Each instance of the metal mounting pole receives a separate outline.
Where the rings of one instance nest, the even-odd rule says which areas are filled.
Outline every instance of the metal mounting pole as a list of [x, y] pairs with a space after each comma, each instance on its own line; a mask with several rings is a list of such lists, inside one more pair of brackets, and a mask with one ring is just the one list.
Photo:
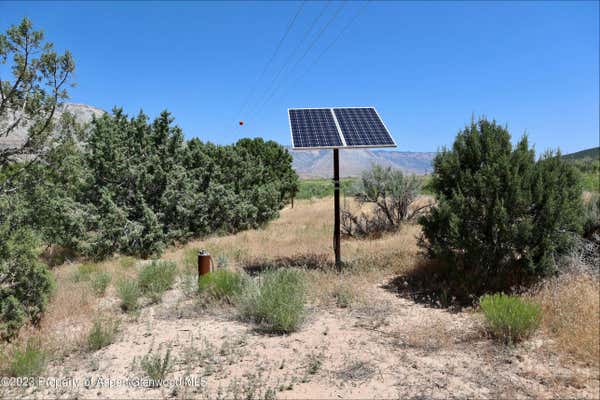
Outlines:
[[333, 244], [335, 255], [335, 263], [336, 267], [341, 268], [341, 252], [340, 229], [340, 199], [339, 162], [339, 151], [337, 148], [333, 150], [333, 164], [334, 172], [333, 170], [334, 192], [334, 227]]

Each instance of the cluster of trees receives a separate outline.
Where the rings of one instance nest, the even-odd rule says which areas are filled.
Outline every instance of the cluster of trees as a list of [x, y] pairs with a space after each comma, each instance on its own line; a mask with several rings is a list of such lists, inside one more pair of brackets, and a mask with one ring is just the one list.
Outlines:
[[280, 209], [297, 191], [298, 178], [291, 166], [292, 156], [277, 143], [260, 139], [243, 139], [232, 145], [220, 146], [194, 139], [186, 141], [180, 128], [174, 125], [172, 116], [166, 111], [152, 121], [143, 113], [131, 118], [118, 109], [94, 119], [90, 124], [82, 125], [71, 115], [57, 112], [62, 100], [67, 97], [66, 86], [74, 69], [74, 63], [69, 53], [57, 55], [50, 44], [44, 42], [42, 33], [34, 30], [30, 21], [26, 19], [0, 37], [0, 63], [11, 64], [12, 79], [0, 78], [0, 139], [13, 137], [18, 128], [28, 132], [23, 141], [0, 142], [0, 294], [0, 336], [9, 337], [26, 321], [39, 319], [53, 284], [47, 266], [39, 261], [39, 253], [45, 247], [61, 248], [77, 255], [99, 259], [118, 253], [146, 257], [160, 254], [168, 244], [214, 233], [232, 232], [261, 226], [277, 216]]
[[[69, 52], [59, 55], [26, 18], [0, 37], [0, 70], [12, 72], [12, 79], [0, 78], [0, 337], [10, 337], [26, 320], [38, 320], [54, 283], [46, 266], [38, 260], [42, 247], [59, 247], [81, 255], [99, 260], [117, 252], [146, 258], [160, 253], [169, 244], [208, 234], [230, 232], [259, 227], [277, 216], [279, 210], [298, 191], [298, 179], [291, 166], [291, 155], [277, 143], [245, 138], [230, 146], [219, 146], [194, 139], [187, 141], [167, 111], [152, 121], [143, 113], [131, 118], [118, 108], [84, 126], [67, 113], [57, 116], [57, 108], [67, 96], [66, 87], [75, 67]], [[419, 221], [424, 231], [421, 245], [431, 257], [445, 261], [455, 279], [472, 281], [488, 290], [502, 289], [522, 276], [546, 275], [556, 271], [556, 257], [569, 249], [575, 233], [581, 233], [583, 224], [580, 178], [578, 169], [550, 151], [537, 160], [525, 136], [513, 147], [509, 131], [493, 122], [480, 118], [458, 134], [452, 149], [443, 149], [435, 159], [431, 187], [437, 201]], [[423, 210], [410, 205], [420, 192], [420, 181], [390, 169], [376, 168], [364, 175], [356, 197], [361, 204], [372, 203], [375, 212], [357, 216], [344, 212], [346, 234], [360, 236], [396, 229]], [[19, 129], [28, 130], [24, 139], [5, 146], [1, 142]], [[597, 232], [597, 207], [592, 225], [585, 223], [586, 231]], [[589, 166], [597, 172], [597, 162]]]
[[242, 139], [233, 145], [219, 146], [194, 139], [186, 142], [180, 129], [173, 125], [173, 117], [166, 111], [152, 122], [142, 113], [132, 119], [117, 109], [94, 120], [88, 128], [70, 137], [63, 137], [63, 142], [49, 151], [48, 156], [53, 158], [53, 169], [41, 164], [22, 187], [32, 217], [30, 221], [42, 235], [45, 243], [55, 244], [92, 258], [101, 259], [116, 252], [145, 258], [159, 254], [170, 243], [214, 233], [231, 232], [258, 227], [276, 217], [280, 209], [296, 190], [297, 178], [291, 167], [291, 157], [283, 147], [272, 141], [266, 142], [261, 139]]
[[592, 198], [583, 209], [581, 175], [577, 167], [558, 153], [547, 152], [537, 159], [525, 136], [513, 146], [509, 132], [495, 122], [483, 118], [473, 122], [457, 135], [452, 148], [443, 148], [434, 160], [434, 170], [429, 187], [435, 196], [434, 204], [414, 204], [422, 188], [417, 177], [404, 177], [400, 171], [376, 166], [364, 173], [355, 191], [355, 198], [361, 205], [368, 204], [372, 206], [370, 212], [353, 213], [346, 208], [342, 213], [342, 229], [346, 235], [359, 237], [372, 236], [396, 230], [406, 221], [418, 216], [423, 234], [418, 244], [433, 259], [442, 261], [448, 284], [459, 286], [467, 294], [481, 293], [505, 290], [533, 279], [558, 272], [560, 256], [573, 249], [582, 233], [586, 237], [593, 236], [600, 225], [598, 217], [598, 196]]

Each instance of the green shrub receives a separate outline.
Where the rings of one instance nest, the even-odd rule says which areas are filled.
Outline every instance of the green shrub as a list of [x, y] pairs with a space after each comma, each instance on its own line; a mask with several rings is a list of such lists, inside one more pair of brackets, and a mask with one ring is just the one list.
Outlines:
[[341, 230], [344, 235], [356, 237], [363, 237], [377, 235], [399, 229], [402, 223], [415, 218], [420, 209], [411, 210], [411, 205], [420, 193], [422, 180], [415, 176], [407, 177], [399, 170], [374, 164], [369, 170], [363, 172], [361, 179], [356, 185], [354, 197], [361, 206], [367, 204], [373, 206], [370, 212], [353, 213], [349, 208], [343, 208], [341, 216]]
[[71, 274], [71, 280], [76, 283], [79, 282], [88, 281], [91, 279], [92, 275], [98, 272], [99, 268], [97, 264], [91, 264], [85, 263], [87, 264], [82, 264], [78, 266], [76, 270]]
[[534, 150], [530, 148], [525, 136], [513, 148], [509, 131], [493, 122], [482, 119], [467, 127], [457, 135], [452, 149], [444, 149], [435, 157], [431, 185], [438, 201], [429, 214], [420, 219], [424, 236], [420, 243], [431, 257], [446, 261], [458, 280], [464, 280], [476, 286], [485, 286], [481, 292], [503, 290], [530, 277], [550, 274], [556, 271], [555, 258], [570, 249], [574, 233], [581, 230], [581, 190], [578, 171], [558, 155], [548, 152], [536, 161]]
[[18, 228], [15, 232], [10, 232], [10, 227], [0, 221], [0, 339], [8, 340], [15, 336], [21, 326], [28, 321], [35, 323], [39, 321], [41, 314], [44, 310], [54, 286], [53, 276], [46, 266], [38, 261], [38, 247], [39, 243], [35, 238], [32, 232], [25, 228]]
[[160, 353], [154, 353], [150, 352], [143, 357], [140, 362], [140, 366], [151, 380], [150, 384], [153, 387], [157, 387], [161, 386], [162, 382], [171, 369], [172, 368], [171, 351], [170, 346], [166, 352], [163, 358]]
[[195, 248], [185, 249], [183, 260], [183, 265], [186, 270], [197, 273], [197, 267], [198, 249]]
[[[334, 195], [334, 187], [330, 179], [304, 179], [299, 181], [298, 186], [298, 190], [296, 194], [296, 199], [304, 199], [321, 198]], [[345, 195], [351, 195], [353, 190], [353, 186], [356, 182], [356, 178], [344, 178], [340, 180], [340, 190]]]
[[505, 343], [514, 343], [529, 338], [534, 331], [538, 328], [541, 322], [541, 310], [540, 306], [532, 302], [524, 300], [519, 297], [502, 294], [494, 294], [492, 295], [485, 295], [480, 298], [480, 307], [484, 314], [487, 328], [490, 334]]
[[153, 260], [150, 264], [143, 267], [139, 274], [138, 280], [140, 288], [143, 294], [147, 296], [154, 302], [160, 301], [164, 292], [173, 286], [177, 273], [177, 268], [175, 262]]
[[43, 348], [40, 340], [36, 338], [33, 338], [28, 340], [24, 348], [16, 350], [13, 355], [10, 364], [8, 374], [14, 377], [28, 377], [39, 376], [43, 371], [46, 365], [47, 357], [47, 353]]
[[128, 312], [133, 310], [137, 308], [138, 304], [138, 300], [141, 294], [141, 292], [137, 281], [130, 279], [123, 279], [118, 282], [116, 287], [118, 296], [120, 300], [120, 306], [123, 311]]
[[581, 154], [582, 152], [566, 155], [563, 157], [569, 162], [577, 168], [582, 174], [582, 185], [584, 190], [591, 192], [600, 192], [600, 186], [599, 176], [600, 172], [600, 159], [598, 153], [599, 147], [596, 147], [586, 154]]
[[197, 273], [187, 272], [181, 273], [181, 289], [185, 297], [190, 298], [194, 297], [198, 292], [198, 278]]
[[87, 338], [88, 348], [92, 351], [96, 351], [113, 343], [119, 327], [119, 320], [108, 318], [97, 318], [94, 323]]
[[589, 198], [584, 204], [584, 226], [583, 233], [584, 237], [591, 239], [594, 234], [600, 234], [600, 193], [592, 193]]
[[295, 331], [303, 321], [305, 314], [305, 301], [306, 291], [304, 274], [300, 271], [293, 269], [280, 269], [262, 273], [258, 278], [258, 282], [253, 282], [246, 285], [240, 304], [240, 312], [242, 317], [253, 321], [266, 331], [287, 333]]
[[100, 272], [92, 275], [90, 282], [91, 286], [94, 291], [96, 295], [100, 296], [104, 295], [107, 288], [111, 281], [112, 277], [109, 272]]
[[112, 114], [105, 114], [91, 122], [87, 135], [84, 167], [91, 178], [81, 190], [81, 197], [87, 200], [86, 206], [96, 214], [90, 217], [88, 255], [101, 258], [116, 252], [145, 258], [158, 255], [173, 241], [184, 241], [213, 232], [233, 232], [259, 226], [278, 216], [278, 212], [297, 189], [297, 176], [292, 167], [292, 157], [284, 147], [275, 142], [261, 139], [242, 139], [232, 145], [218, 146], [195, 139], [186, 141], [180, 128], [175, 125], [173, 116], [166, 110], [152, 121], [142, 113], [130, 118], [120, 109], [115, 109]]
[[341, 308], [347, 308], [351, 306], [355, 299], [355, 295], [352, 289], [348, 286], [338, 285], [333, 292], [333, 296], [336, 302], [336, 305]]
[[[63, 132], [54, 109], [60, 108], [68, 94], [67, 88], [75, 65], [69, 52], [58, 53], [51, 42], [45, 41], [43, 32], [36, 29], [27, 17], [23, 17], [19, 22], [0, 32], [0, 90], [0, 237], [0, 340], [13, 338], [23, 324], [29, 321], [36, 323], [44, 310], [53, 287], [53, 276], [39, 259], [40, 251], [44, 245], [47, 230], [41, 228], [48, 222], [52, 225], [53, 237], [60, 242], [66, 217], [57, 222], [46, 213], [35, 212], [41, 209], [57, 209], [66, 204], [50, 196], [49, 182], [34, 175], [34, 171], [57, 172], [57, 167], [46, 157], [57, 145]], [[21, 126], [26, 139], [6, 142], [5, 138], [18, 131], [12, 129]]]
[[594, 172], [596, 173], [582, 173], [582, 188], [587, 191], [592, 192], [596, 192], [600, 191], [599, 176], [599, 172]]
[[224, 269], [218, 269], [200, 277], [198, 285], [200, 293], [205, 293], [212, 298], [230, 303], [232, 303], [240, 296], [246, 280], [242, 274]]

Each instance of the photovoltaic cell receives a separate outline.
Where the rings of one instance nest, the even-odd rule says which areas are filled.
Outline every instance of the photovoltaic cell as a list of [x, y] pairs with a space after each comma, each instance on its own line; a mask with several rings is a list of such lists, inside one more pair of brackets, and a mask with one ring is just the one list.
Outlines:
[[319, 109], [289, 109], [289, 116], [293, 145], [294, 148], [310, 148], [343, 147], [343, 143], [340, 137], [331, 109], [327, 108]]
[[395, 146], [395, 143], [374, 108], [334, 108], [335, 115], [346, 143], [347, 147], [361, 146], [376, 147]]
[[374, 108], [370, 107], [356, 107], [352, 108], [327, 108], [305, 109], [289, 109], [290, 126], [292, 135], [292, 145], [294, 149], [343, 148], [357, 148], [396, 147], [395, 142]]

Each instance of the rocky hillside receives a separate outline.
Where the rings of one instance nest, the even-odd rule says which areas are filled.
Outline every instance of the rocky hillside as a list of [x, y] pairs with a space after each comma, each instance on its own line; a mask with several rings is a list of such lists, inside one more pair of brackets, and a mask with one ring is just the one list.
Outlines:
[[[102, 110], [88, 105], [71, 103], [65, 103], [60, 106], [55, 117], [58, 119], [63, 112], [67, 111], [75, 115], [78, 120], [83, 123], [92, 121], [93, 116], [100, 116], [106, 112]], [[6, 148], [17, 147], [23, 144], [27, 137], [27, 127], [21, 126], [12, 131], [8, 137], [0, 137], [0, 149]]]

